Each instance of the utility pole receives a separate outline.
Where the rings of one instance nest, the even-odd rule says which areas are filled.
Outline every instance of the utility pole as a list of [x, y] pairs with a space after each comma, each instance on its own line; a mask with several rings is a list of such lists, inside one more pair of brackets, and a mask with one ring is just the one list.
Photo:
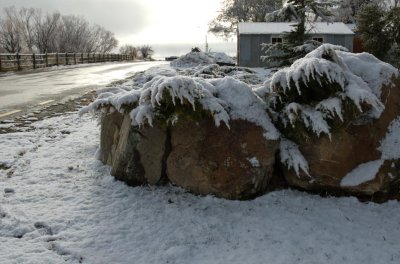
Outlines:
[[205, 36], [205, 52], [209, 52], [209, 47], [207, 37], [207, 33]]

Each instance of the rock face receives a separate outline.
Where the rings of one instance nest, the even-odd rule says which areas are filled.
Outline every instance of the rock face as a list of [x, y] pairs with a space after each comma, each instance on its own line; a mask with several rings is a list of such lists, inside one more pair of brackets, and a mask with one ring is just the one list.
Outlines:
[[326, 136], [306, 142], [300, 145], [300, 150], [309, 163], [309, 172], [313, 179], [303, 173], [298, 176], [292, 171], [284, 170], [284, 176], [289, 185], [308, 190], [321, 192], [348, 193], [362, 196], [364, 195], [371, 196], [375, 194], [391, 193], [393, 188], [399, 185], [399, 179], [398, 161], [384, 161], [373, 178], [356, 186], [347, 186], [341, 185], [342, 179], [354, 169], [363, 164], [381, 159], [381, 154], [378, 150], [381, 141], [384, 137], [391, 121], [400, 115], [400, 87], [398, 79], [396, 87], [383, 87], [382, 92], [381, 101], [385, 103], [385, 110], [379, 119], [362, 124], [353, 121], [345, 123], [339, 130], [333, 131], [331, 140]]
[[101, 128], [101, 150], [100, 159], [105, 163], [112, 166], [111, 174], [118, 179], [123, 181], [130, 185], [151, 184], [156, 184], [160, 182], [165, 175], [165, 152], [167, 135], [165, 131], [158, 126], [150, 127], [136, 128], [131, 125], [131, 121], [128, 115], [123, 115], [115, 111], [114, 113], [103, 116]]
[[245, 121], [230, 121], [230, 130], [223, 126], [217, 128], [212, 120], [204, 120], [198, 123], [188, 120], [180, 120], [177, 124], [171, 128], [171, 152], [167, 160], [167, 175], [172, 182], [196, 194], [213, 194], [219, 197], [231, 199], [248, 199], [266, 192], [270, 185], [274, 171], [275, 156], [278, 146], [278, 141], [267, 141], [263, 136], [262, 128]]
[[104, 163], [108, 165], [112, 165], [115, 153], [119, 140], [120, 135], [120, 131], [123, 120], [123, 115], [117, 112], [116, 112], [105, 115], [103, 115], [101, 119], [101, 123], [100, 146], [100, 155], [99, 159]]

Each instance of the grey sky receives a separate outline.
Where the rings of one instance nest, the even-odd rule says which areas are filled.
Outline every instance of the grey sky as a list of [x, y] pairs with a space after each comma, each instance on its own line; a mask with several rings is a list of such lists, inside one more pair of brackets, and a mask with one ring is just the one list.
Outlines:
[[19, 7], [27, 7], [40, 8], [45, 11], [53, 11], [58, 10], [64, 15], [74, 14], [84, 16], [89, 21], [103, 26], [118, 35], [131, 34], [138, 33], [144, 26], [150, 22], [146, 15], [150, 11], [141, 3], [144, 1], [133, 0], [129, 1], [125, 0], [32, 0], [0, 0], [0, 7], [14, 6]]
[[[58, 10], [61, 14], [66, 15], [72, 14], [84, 16], [89, 22], [98, 24], [115, 33], [117, 38], [121, 44], [132, 44], [137, 45], [148, 44], [160, 47], [165, 46], [162, 56], [169, 53], [167, 47], [171, 47], [175, 44], [181, 47], [198, 46], [203, 47], [204, 45], [208, 22], [217, 15], [217, 12], [220, 8], [222, 0], [0, 0], [0, 8], [11, 6], [40, 8], [44, 11], [53, 11]], [[212, 49], [214, 42], [222, 42], [209, 33], [208, 38]], [[216, 44], [214, 50], [219, 51], [223, 50], [225, 46]], [[234, 45], [231, 42], [228, 46], [231, 52]], [[177, 53], [176, 51], [171, 49], [171, 52]]]

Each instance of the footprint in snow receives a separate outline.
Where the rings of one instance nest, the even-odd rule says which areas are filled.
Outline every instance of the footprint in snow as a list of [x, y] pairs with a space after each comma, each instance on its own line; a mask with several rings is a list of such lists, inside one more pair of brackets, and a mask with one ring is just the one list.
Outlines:
[[36, 222], [35, 224], [34, 222], [34, 227], [43, 235], [51, 235], [49, 236], [53, 235], [53, 233], [51, 227], [49, 227], [46, 223], [42, 222]]

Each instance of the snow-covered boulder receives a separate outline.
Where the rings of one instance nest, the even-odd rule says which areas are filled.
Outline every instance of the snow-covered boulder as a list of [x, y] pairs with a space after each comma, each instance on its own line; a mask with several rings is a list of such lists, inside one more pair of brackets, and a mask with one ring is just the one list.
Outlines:
[[136, 81], [133, 88], [113, 88], [104, 90], [95, 101], [80, 112], [98, 111], [102, 113], [101, 160], [112, 166], [112, 175], [132, 185], [171, 182], [197, 194], [210, 194], [231, 199], [247, 199], [264, 193], [276, 187], [281, 180], [290, 186], [323, 193], [350, 194], [372, 198], [379, 196], [386, 199], [400, 192], [400, 81], [398, 70], [367, 53], [357, 54], [350, 53], [337, 46], [324, 44], [297, 61], [290, 67], [278, 70], [264, 84], [238, 81], [237, 71], [246, 74], [246, 70], [213, 64], [182, 69], [175, 68], [153, 69], [143, 75], [143, 79]]
[[[265, 102], [255, 94], [249, 85], [230, 77], [207, 79], [199, 77], [157, 75], [140, 87], [130, 90], [120, 89], [108, 90], [99, 96], [97, 100], [80, 112], [102, 111], [102, 133], [100, 157], [102, 161], [112, 166], [112, 175], [132, 185], [161, 183], [166, 177], [174, 183], [195, 193], [212, 195], [233, 199], [247, 199], [264, 193], [269, 189], [273, 189], [271, 185], [275, 161], [275, 155], [278, 148], [280, 134], [273, 124], [267, 112]], [[185, 164], [185, 160], [190, 162]]]
[[194, 193], [203, 195], [210, 194], [229, 199], [249, 199], [263, 194], [268, 190], [276, 189], [276, 180], [274, 174], [275, 155], [279, 145], [279, 140], [266, 140], [263, 136], [263, 129], [251, 122], [240, 120], [230, 121], [230, 130], [225, 126], [217, 128], [210, 119], [206, 118], [200, 121], [194, 121], [189, 119], [183, 120], [171, 128], [171, 152], [168, 156], [167, 163], [167, 175], [173, 183]]
[[[340, 47], [325, 44], [308, 54], [305, 58], [298, 60], [291, 66], [277, 72], [265, 83], [265, 87], [257, 91], [259, 95], [269, 100], [275, 123], [282, 133], [291, 143], [281, 148], [281, 159], [284, 164], [284, 175], [289, 185], [320, 192], [332, 191], [338, 193], [353, 193], [359, 195], [374, 195], [398, 188], [400, 179], [396, 163], [400, 155], [388, 159], [383, 157], [380, 145], [392, 121], [400, 115], [400, 86], [398, 78], [398, 70], [368, 54], [354, 54], [342, 51]], [[262, 89], [267, 89], [276, 95], [268, 94]]]
[[223, 65], [235, 65], [235, 61], [230, 57], [226, 54], [222, 52], [191, 52], [182, 56], [175, 60], [170, 63], [171, 66], [177, 68], [187, 68], [194, 67], [202, 65], [217, 64], [222, 66]]

